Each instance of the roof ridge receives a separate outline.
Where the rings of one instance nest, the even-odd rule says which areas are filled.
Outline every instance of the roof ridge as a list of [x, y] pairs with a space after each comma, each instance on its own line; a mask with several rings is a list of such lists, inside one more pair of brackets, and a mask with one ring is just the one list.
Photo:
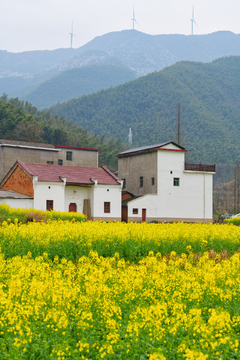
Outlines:
[[120, 184], [121, 184], [121, 182], [119, 178], [114, 174], [110, 171], [112, 170], [109, 170], [106, 166], [102, 166], [102, 169], [107, 172], [110, 176]]

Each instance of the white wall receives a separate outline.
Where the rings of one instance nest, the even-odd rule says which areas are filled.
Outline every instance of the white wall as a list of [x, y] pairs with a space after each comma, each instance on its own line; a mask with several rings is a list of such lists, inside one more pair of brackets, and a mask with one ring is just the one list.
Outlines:
[[[92, 189], [92, 197], [93, 201], [92, 212], [92, 217], [96, 219], [102, 219], [106, 218], [110, 219], [112, 218], [118, 220], [122, 219], [121, 218], [121, 185], [95, 185]], [[104, 202], [110, 202], [110, 213], [104, 213]]]
[[[69, 212], [69, 204], [72, 203], [76, 203], [77, 207], [77, 212], [83, 213], [84, 198], [85, 199], [89, 199], [90, 197], [91, 189], [90, 187], [70, 186], [66, 186], [65, 189], [65, 211]], [[90, 203], [92, 209], [92, 202], [90, 198]]]
[[0, 204], [4, 204], [4, 203], [8, 205], [12, 208], [19, 208], [23, 209], [28, 208], [34, 208], [33, 199], [10, 199], [4, 198], [6, 199], [0, 199]]
[[[146, 213], [147, 221], [158, 220], [175, 221], [173, 220], [198, 221], [212, 221], [212, 173], [205, 173], [188, 171], [184, 171], [185, 153], [180, 151], [166, 151], [158, 150], [158, 195], [149, 194], [137, 199], [128, 202], [128, 217], [129, 221], [141, 221], [142, 217], [142, 209], [146, 209]], [[179, 186], [173, 186], [174, 178], [179, 178]], [[133, 214], [133, 208], [138, 209], [138, 214]]]
[[65, 183], [63, 182], [44, 182], [34, 181], [34, 208], [40, 210], [46, 210], [46, 201], [49, 200], [53, 200], [53, 209], [59, 211], [65, 211]]

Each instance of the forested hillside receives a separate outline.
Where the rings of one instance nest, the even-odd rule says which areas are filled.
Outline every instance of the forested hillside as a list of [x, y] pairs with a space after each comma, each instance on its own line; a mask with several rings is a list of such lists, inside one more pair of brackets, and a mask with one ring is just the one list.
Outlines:
[[134, 79], [136, 78], [135, 73], [131, 70], [123, 67], [112, 65], [97, 65], [93, 66], [89, 66], [63, 71], [58, 75], [43, 83], [24, 98], [39, 109], [47, 108], [54, 104], [78, 97], [96, 92], [100, 90], [105, 89], [119, 85]]
[[130, 126], [133, 132], [133, 146], [140, 146], [162, 142], [174, 139], [176, 134], [175, 127], [178, 101], [180, 102], [182, 111], [182, 145], [187, 147], [189, 160], [199, 162], [203, 161], [217, 163], [232, 163], [240, 158], [240, 128], [239, 124], [240, 114], [240, 57], [227, 57], [206, 64], [193, 62], [180, 62], [161, 71], [153, 73], [123, 85], [94, 94], [69, 101], [63, 104], [58, 104], [50, 109], [51, 113], [61, 116], [100, 135], [104, 134], [107, 138], [111, 136], [116, 138], [120, 135], [123, 142], [127, 142], [127, 135]]
[[127, 149], [126, 145], [122, 144], [119, 138], [114, 140], [110, 138], [106, 142], [104, 135], [102, 136], [92, 133], [85, 129], [68, 121], [61, 117], [51, 115], [50, 112], [38, 111], [37, 108], [27, 102], [19, 101], [17, 98], [8, 100], [5, 95], [0, 98], [0, 138], [3, 139], [25, 141], [31, 142], [50, 143], [56, 145], [66, 145], [79, 147], [96, 148], [100, 148], [99, 157], [99, 165], [107, 165], [110, 169], [117, 170], [117, 160], [116, 156], [119, 152]]

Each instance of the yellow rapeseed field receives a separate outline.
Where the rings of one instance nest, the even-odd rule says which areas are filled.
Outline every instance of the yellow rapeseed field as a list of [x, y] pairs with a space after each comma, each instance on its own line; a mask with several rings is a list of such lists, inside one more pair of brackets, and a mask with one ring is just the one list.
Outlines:
[[240, 228], [232, 225], [192, 224], [134, 224], [91, 222], [82, 223], [58, 221], [20, 225], [16, 220], [14, 225], [4, 222], [0, 228], [0, 359], [138, 359], [145, 360], [184, 359], [188, 360], [201, 359], [240, 359], [239, 345], [240, 319], [240, 262], [238, 250], [240, 246]]

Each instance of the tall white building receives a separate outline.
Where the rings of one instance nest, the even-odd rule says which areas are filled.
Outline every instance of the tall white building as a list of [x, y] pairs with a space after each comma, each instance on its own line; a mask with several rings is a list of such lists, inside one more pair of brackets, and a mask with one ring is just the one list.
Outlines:
[[135, 196], [123, 202], [123, 221], [162, 221], [212, 222], [213, 213], [212, 202], [212, 177], [215, 172], [215, 165], [187, 164], [185, 161], [185, 156], [186, 150], [182, 147], [173, 142], [166, 143], [132, 149], [123, 152], [118, 155], [118, 177], [123, 180], [123, 184], [124, 190]]

